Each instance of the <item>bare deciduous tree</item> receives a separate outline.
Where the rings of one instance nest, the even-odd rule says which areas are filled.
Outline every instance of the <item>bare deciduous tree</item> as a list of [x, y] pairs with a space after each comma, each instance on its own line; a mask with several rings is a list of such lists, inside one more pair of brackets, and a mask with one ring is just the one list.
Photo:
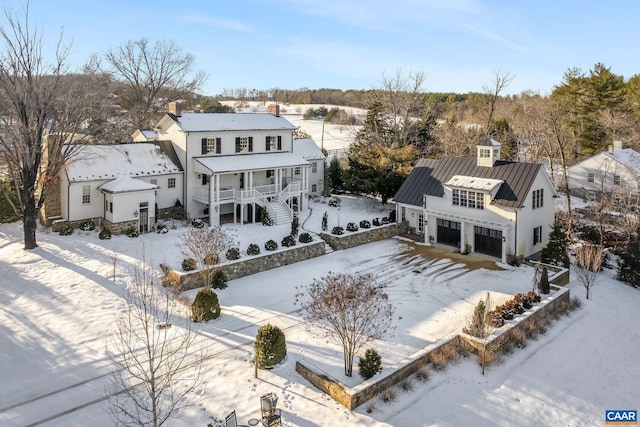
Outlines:
[[188, 396], [201, 385], [203, 354], [193, 349], [197, 334], [187, 316], [177, 314], [175, 302], [158, 286], [158, 281], [149, 265], [142, 263], [135, 268], [129, 287], [124, 293], [126, 308], [117, 320], [115, 333], [109, 338], [107, 354], [115, 366], [110, 378], [110, 385], [107, 389], [108, 409], [115, 421], [122, 425], [160, 426], [194, 402]]
[[579, 281], [586, 290], [586, 299], [590, 299], [591, 290], [597, 283], [597, 279], [601, 269], [603, 257], [603, 249], [602, 245], [594, 244], [584, 244], [578, 248], [577, 247], [574, 263], [575, 271]]
[[130, 40], [117, 48], [108, 50], [103, 56], [108, 66], [108, 71], [120, 84], [116, 91], [118, 105], [126, 111], [127, 129], [123, 129], [124, 136], [128, 136], [135, 130], [151, 126], [158, 118], [157, 114], [166, 103], [183, 99], [201, 87], [206, 79], [205, 73], [201, 71], [191, 76], [195, 56], [184, 52], [171, 41], [163, 40], [151, 45], [148, 40], [143, 38], [139, 40]]
[[351, 378], [353, 361], [355, 354], [365, 344], [375, 339], [381, 338], [390, 330], [392, 317], [394, 310], [385, 291], [386, 285], [378, 283], [371, 274], [362, 274], [331, 273], [320, 279], [316, 279], [309, 285], [296, 295], [295, 304], [299, 307], [299, 311], [305, 320], [317, 324], [329, 333], [332, 339], [343, 347], [345, 375]]
[[[37, 247], [36, 234], [37, 217], [45, 201], [48, 189], [57, 179], [62, 166], [76, 155], [87, 138], [76, 134], [89, 117], [96, 113], [97, 108], [93, 108], [97, 102], [93, 93], [92, 72], [87, 68], [83, 76], [65, 75], [70, 46], [64, 45], [61, 34], [53, 54], [53, 62], [47, 62], [43, 57], [43, 37], [37, 27], [31, 27], [29, 20], [29, 4], [27, 3], [21, 16], [5, 8], [6, 24], [0, 27], [0, 87], [0, 156], [5, 160], [17, 202], [13, 203], [14, 211], [23, 218], [25, 250]], [[73, 140], [74, 144], [64, 145]]]
[[493, 73], [494, 75], [491, 84], [483, 87], [484, 92], [489, 96], [489, 99], [487, 115], [486, 136], [488, 137], [491, 131], [493, 123], [493, 118], [495, 111], [497, 102], [501, 94], [515, 78], [510, 73], [499, 70], [495, 70]]
[[234, 236], [232, 236], [219, 226], [196, 228], [190, 228], [182, 237], [182, 254], [195, 259], [205, 281], [204, 286], [211, 286], [213, 276], [215, 270], [212, 266], [218, 264], [222, 256], [228, 250], [236, 245]]

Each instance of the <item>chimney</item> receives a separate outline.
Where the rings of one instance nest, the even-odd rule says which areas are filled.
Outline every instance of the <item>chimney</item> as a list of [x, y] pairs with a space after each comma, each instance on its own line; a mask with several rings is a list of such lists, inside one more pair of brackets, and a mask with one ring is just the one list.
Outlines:
[[268, 113], [278, 117], [280, 116], [279, 109], [279, 105], [277, 104], [273, 104], [268, 106]]
[[616, 150], [622, 150], [624, 147], [624, 142], [620, 140], [614, 140], [613, 143], [613, 149]]
[[176, 116], [176, 117], [180, 117], [181, 115], [182, 107], [181, 103], [175, 102], [170, 102], [168, 105], [168, 112]]

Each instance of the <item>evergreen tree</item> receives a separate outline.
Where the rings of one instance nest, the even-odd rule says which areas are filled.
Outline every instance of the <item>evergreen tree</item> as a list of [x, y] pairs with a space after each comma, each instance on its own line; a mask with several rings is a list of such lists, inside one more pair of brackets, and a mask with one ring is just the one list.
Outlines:
[[344, 189], [343, 169], [338, 158], [334, 156], [329, 163], [327, 170], [328, 184], [326, 187], [330, 193], [335, 193], [343, 191]]
[[635, 287], [640, 287], [640, 241], [633, 239], [628, 242], [627, 249], [621, 256], [618, 270], [617, 279], [626, 283], [630, 284]]
[[555, 223], [552, 230], [549, 235], [549, 240], [547, 245], [541, 250], [541, 261], [544, 263], [565, 267], [563, 268], [569, 268], [570, 262], [567, 252], [568, 240], [564, 230], [563, 230], [561, 224]]
[[545, 294], [545, 295], [550, 293], [550, 286], [548, 274], [546, 267], [543, 267], [542, 272], [540, 278], [539, 287], [538, 285], [541, 294]]

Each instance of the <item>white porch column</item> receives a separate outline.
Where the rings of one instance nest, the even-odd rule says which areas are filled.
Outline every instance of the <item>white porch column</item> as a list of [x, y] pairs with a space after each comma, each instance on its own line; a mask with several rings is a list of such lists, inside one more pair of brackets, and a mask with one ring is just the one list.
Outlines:
[[464, 253], [465, 252], [466, 242], [465, 223], [466, 224], [464, 220], [459, 221], [461, 225], [460, 234], [460, 253]]
[[501, 262], [503, 263], [507, 263], [507, 250], [509, 238], [508, 233], [508, 229], [502, 229], [502, 247]]

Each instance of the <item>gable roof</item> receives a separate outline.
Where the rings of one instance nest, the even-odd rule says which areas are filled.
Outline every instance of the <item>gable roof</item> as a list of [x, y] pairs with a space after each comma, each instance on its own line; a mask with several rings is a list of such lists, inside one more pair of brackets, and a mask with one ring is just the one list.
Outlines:
[[182, 113], [180, 117], [170, 113], [166, 113], [162, 120], [168, 118], [174, 121], [184, 132], [198, 132], [252, 130], [295, 130], [296, 126], [283, 117], [265, 113]]
[[293, 139], [293, 153], [300, 156], [306, 160], [325, 159], [325, 156], [312, 138], [304, 138], [302, 139]]
[[119, 177], [111, 181], [100, 186], [98, 189], [107, 193], [119, 193], [139, 191], [152, 190], [159, 188], [157, 184], [151, 184], [141, 180], [132, 178], [128, 176], [119, 176]]
[[413, 170], [393, 198], [395, 202], [421, 206], [423, 202], [423, 195], [442, 197], [444, 193], [444, 184], [450, 181], [457, 175], [503, 181], [490, 204], [506, 207], [520, 208], [528, 194], [530, 189], [542, 166], [538, 164], [505, 161], [497, 160], [492, 167], [477, 166], [476, 158], [458, 157], [444, 157], [440, 160], [428, 159], [420, 159]]
[[75, 157], [66, 166], [66, 173], [70, 182], [76, 182], [111, 179], [121, 176], [128, 176], [132, 177], [160, 175], [181, 172], [181, 167], [172, 160], [163, 150], [161, 146], [171, 145], [164, 142], [155, 143], [132, 143], [113, 145], [88, 145], [81, 148]]
[[604, 156], [612, 159], [631, 169], [635, 173], [640, 173], [640, 154], [634, 150], [630, 148], [624, 149], [614, 149], [613, 152], [603, 152]]

